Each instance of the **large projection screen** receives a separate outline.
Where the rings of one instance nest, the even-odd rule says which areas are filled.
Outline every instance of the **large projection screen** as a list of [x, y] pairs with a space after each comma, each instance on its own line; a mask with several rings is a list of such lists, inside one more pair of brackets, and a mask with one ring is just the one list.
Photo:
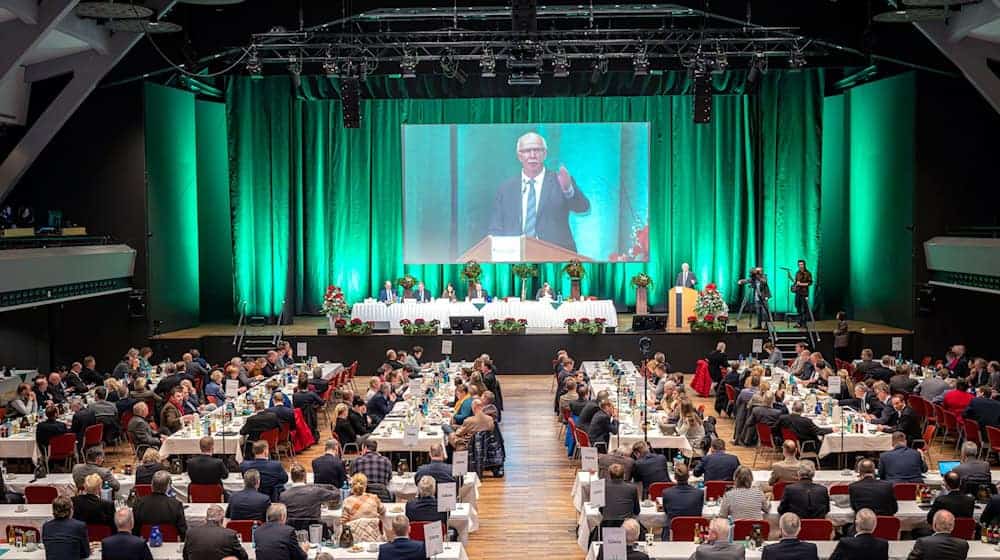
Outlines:
[[438, 264], [463, 262], [474, 252], [482, 262], [535, 262], [560, 261], [575, 257], [595, 262], [645, 262], [649, 254], [631, 250], [648, 229], [649, 149], [649, 123], [548, 123], [542, 124], [403, 125], [404, 257], [405, 264]]

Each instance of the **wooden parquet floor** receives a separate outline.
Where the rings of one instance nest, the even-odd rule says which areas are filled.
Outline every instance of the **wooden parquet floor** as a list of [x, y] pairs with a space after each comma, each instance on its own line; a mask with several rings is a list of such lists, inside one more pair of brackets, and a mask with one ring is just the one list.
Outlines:
[[[564, 560], [582, 560], [585, 556], [575, 543], [576, 514], [570, 494], [578, 463], [568, 460], [559, 432], [559, 425], [552, 411], [551, 376], [506, 375], [501, 377], [505, 403], [502, 427], [507, 448], [506, 477], [495, 479], [487, 472], [481, 488], [479, 504], [480, 530], [470, 535], [468, 555], [471, 560], [522, 560], [548, 558]], [[933, 469], [939, 460], [955, 457], [952, 442], [943, 446], [935, 444], [932, 449]], [[125, 447], [108, 452], [109, 463], [119, 466], [131, 461]], [[322, 445], [315, 445], [296, 457], [308, 470], [313, 458], [322, 453]], [[731, 446], [729, 450], [739, 456], [742, 463], [750, 465], [755, 449]], [[732, 421], [724, 417], [718, 421], [719, 434], [728, 440], [732, 437]], [[707, 410], [712, 411], [712, 400], [696, 398], [697, 404], [705, 404]], [[770, 468], [767, 460], [758, 459], [756, 469]], [[329, 427], [323, 427], [321, 439], [329, 436]]]

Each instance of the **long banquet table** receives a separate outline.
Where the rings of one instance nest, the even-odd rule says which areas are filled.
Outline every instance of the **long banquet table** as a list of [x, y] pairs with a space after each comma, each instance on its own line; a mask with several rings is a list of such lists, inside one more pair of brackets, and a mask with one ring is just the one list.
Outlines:
[[393, 328], [398, 328], [400, 320], [405, 319], [413, 320], [420, 318], [427, 320], [437, 319], [444, 325], [448, 324], [451, 316], [482, 316], [485, 324], [492, 319], [512, 318], [517, 319], [526, 319], [528, 328], [563, 328], [566, 319], [599, 318], [604, 319], [606, 326], [616, 327], [618, 323], [616, 310], [611, 300], [598, 300], [570, 301], [559, 303], [547, 301], [510, 301], [496, 300], [485, 304], [474, 304], [470, 302], [454, 302], [399, 303], [389, 304], [378, 302], [361, 302], [353, 305], [351, 316], [366, 321], [388, 321]]
[[[336, 560], [376, 560], [378, 556], [378, 550], [369, 550], [369, 545], [381, 543], [360, 543], [361, 551], [356, 552], [343, 548], [319, 547], [309, 549], [308, 558], [312, 560], [321, 552], [329, 553]], [[162, 547], [150, 548], [153, 560], [183, 560], [183, 543], [165, 543]], [[462, 543], [444, 542], [444, 552], [435, 556], [435, 560], [468, 560], [467, 554]], [[43, 548], [30, 552], [19, 550], [9, 549], [3, 555], [4, 560], [45, 560], [45, 553]], [[254, 547], [249, 543], [242, 543], [249, 559], [256, 559]], [[92, 551], [89, 558], [93, 560], [101, 560], [101, 552], [99, 548]]]
[[[698, 545], [692, 542], [654, 542], [650, 549], [645, 543], [639, 543], [639, 549], [645, 552], [651, 560], [687, 560], [692, 557]], [[987, 560], [997, 558], [1000, 553], [995, 545], [985, 544], [978, 541], [969, 541], [969, 549], [967, 560]], [[916, 541], [909, 541], [889, 541], [889, 560], [906, 560]], [[810, 541], [817, 545], [818, 557], [822, 560], [828, 560], [836, 547], [837, 541]], [[586, 560], [598, 560], [599, 543], [594, 542], [588, 551]], [[746, 554], [747, 560], [757, 560], [761, 558], [762, 554], [760, 550], [747, 549]]]

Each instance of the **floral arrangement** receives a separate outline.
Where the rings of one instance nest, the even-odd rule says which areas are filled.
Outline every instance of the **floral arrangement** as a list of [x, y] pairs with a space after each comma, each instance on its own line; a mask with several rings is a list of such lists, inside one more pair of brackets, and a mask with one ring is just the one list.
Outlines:
[[511, 267], [513, 275], [523, 280], [532, 277], [538, 277], [538, 267], [532, 264], [516, 264]]
[[482, 269], [478, 262], [474, 260], [469, 260], [463, 267], [463, 268], [460, 274], [470, 282], [474, 282], [478, 280], [482, 273]]
[[640, 272], [631, 278], [631, 284], [636, 287], [641, 287], [645, 288], [653, 285], [653, 280], [648, 274], [644, 272]]
[[330, 285], [327, 289], [324, 296], [324, 300], [321, 309], [321, 313], [328, 316], [339, 316], [348, 314], [349, 309], [342, 291], [338, 286]]
[[606, 319], [598, 317], [592, 320], [588, 318], [573, 319], [568, 317], [564, 322], [567, 327], [569, 334], [579, 334], [596, 335], [602, 333]]
[[409, 274], [405, 274], [402, 278], [397, 279], [397, 283], [405, 289], [408, 290], [413, 288], [418, 282], [416, 278]]
[[563, 267], [563, 271], [572, 279], [582, 279], [586, 273], [580, 260], [574, 258]]
[[415, 335], [436, 335], [440, 324], [439, 320], [435, 319], [428, 321], [422, 318], [415, 318], [412, 322], [408, 319], [401, 319], [400, 324], [404, 335], [412, 336]]
[[633, 246], [623, 253], [613, 253], [609, 255], [609, 262], [636, 262], [648, 260], [649, 250], [649, 228], [648, 224], [645, 225], [635, 224], [632, 229], [632, 238]]
[[696, 315], [687, 317], [687, 321], [692, 331], [701, 332], [724, 332], [728, 321], [728, 307], [714, 283], [708, 283], [703, 291], [699, 292], [694, 309]]
[[337, 330], [337, 334], [341, 336], [363, 336], [371, 334], [373, 327], [372, 322], [365, 322], [358, 318], [354, 318], [349, 321], [342, 319], [337, 319], [334, 325]]
[[520, 334], [525, 334], [527, 322], [526, 319], [505, 318], [504, 320], [494, 319], [489, 320], [489, 326], [493, 334], [509, 335]]

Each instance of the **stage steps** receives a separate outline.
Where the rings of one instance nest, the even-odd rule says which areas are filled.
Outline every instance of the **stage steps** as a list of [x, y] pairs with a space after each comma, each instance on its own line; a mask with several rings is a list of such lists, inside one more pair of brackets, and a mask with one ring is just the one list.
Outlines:
[[241, 356], [245, 360], [252, 360], [261, 357], [265, 357], [268, 352], [275, 349], [276, 339], [276, 335], [247, 335], [242, 339], [242, 343], [239, 351]]
[[776, 333], [775, 340], [774, 340], [776, 348], [782, 352], [782, 356], [787, 359], [793, 359], [796, 357], [795, 350], [796, 344], [800, 342], [811, 348], [812, 346], [807, 332], [803, 331], [801, 332], [780, 331]]

